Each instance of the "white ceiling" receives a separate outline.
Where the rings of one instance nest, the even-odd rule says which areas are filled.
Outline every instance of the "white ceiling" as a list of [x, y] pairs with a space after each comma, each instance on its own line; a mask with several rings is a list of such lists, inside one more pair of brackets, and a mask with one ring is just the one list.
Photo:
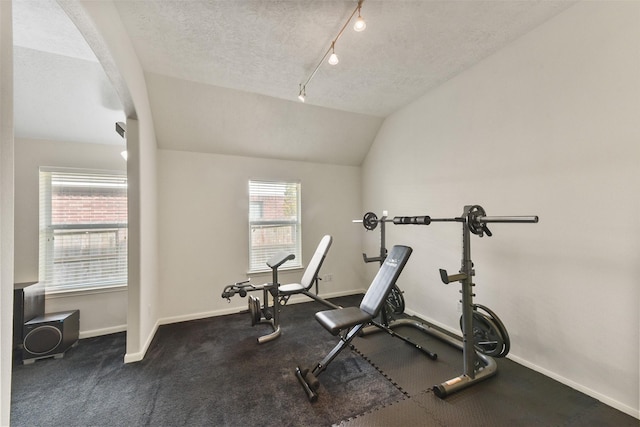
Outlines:
[[[505, 46], [571, 5], [572, 1], [532, 0], [415, 0], [366, 0], [361, 9], [368, 29], [356, 34], [349, 25], [335, 46], [341, 62], [334, 67], [324, 63], [307, 87], [307, 103], [301, 104], [297, 99], [299, 84], [307, 79], [357, 4], [355, 0], [301, 0], [163, 1], [114, 1], [148, 79], [149, 91], [159, 145], [164, 148], [265, 156], [307, 160], [359, 165], [383, 118]], [[113, 97], [96, 73], [87, 81], [96, 83], [93, 98], [86, 96], [87, 91], [54, 90], [52, 67], [75, 60], [77, 68], [89, 68], [94, 59], [54, 0], [14, 0], [14, 42], [16, 46], [16, 98], [29, 97], [25, 107], [16, 111], [16, 123], [25, 131], [46, 116], [52, 103], [68, 102], [69, 106], [56, 109], [71, 117], [83, 117], [76, 110], [88, 111], [87, 100], [102, 105], [92, 116], [108, 121], [110, 138], [117, 140], [113, 127]], [[268, 105], [272, 115], [285, 114], [297, 118], [278, 122], [277, 127], [288, 127], [286, 133], [265, 121], [266, 133], [275, 135], [268, 147], [256, 145], [256, 135], [239, 136], [233, 133], [212, 135], [212, 131], [224, 127], [198, 108], [214, 108], [218, 98], [227, 100], [222, 107], [238, 109], [238, 114], [249, 107]], [[351, 150], [346, 161], [337, 155], [320, 158], [302, 145], [297, 148], [308, 153], [290, 154], [292, 135], [306, 135], [308, 149], [326, 143], [328, 152], [340, 151], [344, 141], [329, 133], [315, 138], [313, 130], [332, 122], [338, 122], [336, 134], [349, 134]], [[27, 91], [38, 74], [49, 77], [37, 90]], [[349, 123], [353, 118], [366, 128], [360, 133], [349, 131]], [[230, 102], [229, 89], [245, 93]], [[194, 129], [185, 135], [176, 129], [202, 128], [198, 136]], [[33, 103], [45, 106], [34, 118]], [[191, 86], [190, 97], [175, 91]], [[45, 59], [35, 60], [39, 52]], [[54, 118], [49, 123], [62, 121]]]
[[54, 0], [14, 0], [13, 12], [14, 30], [14, 102], [15, 136], [27, 138], [61, 140], [75, 142], [87, 142], [125, 145], [124, 141], [115, 131], [115, 122], [125, 120], [123, 109], [116, 93], [92, 51], [77, 29]]

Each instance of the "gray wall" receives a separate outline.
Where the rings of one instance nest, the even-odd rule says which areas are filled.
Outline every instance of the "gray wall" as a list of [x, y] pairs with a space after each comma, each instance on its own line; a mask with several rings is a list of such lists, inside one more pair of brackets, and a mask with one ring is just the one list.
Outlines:
[[[540, 215], [540, 224], [495, 224], [492, 238], [472, 236], [472, 253], [475, 264], [477, 301], [494, 309], [507, 325], [512, 341], [512, 358], [637, 417], [639, 399], [639, 271], [640, 235], [638, 185], [640, 181], [640, 129], [637, 124], [640, 107], [640, 56], [637, 43], [640, 38], [640, 2], [582, 2], [386, 119], [363, 166], [364, 210], [389, 210], [390, 215], [425, 215], [451, 217], [462, 214], [464, 204], [481, 204], [489, 215]], [[458, 330], [458, 285], [442, 285], [437, 268], [457, 272], [460, 267], [461, 243], [459, 224], [435, 223], [428, 227], [390, 226], [387, 234], [389, 241], [415, 247], [401, 281], [409, 310], [453, 330]], [[364, 248], [372, 253], [378, 243], [370, 234]]]

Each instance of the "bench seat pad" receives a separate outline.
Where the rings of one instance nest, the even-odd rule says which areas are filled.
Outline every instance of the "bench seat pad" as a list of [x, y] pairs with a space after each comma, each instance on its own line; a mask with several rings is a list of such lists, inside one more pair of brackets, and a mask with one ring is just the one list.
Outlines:
[[315, 317], [318, 322], [333, 335], [337, 335], [342, 330], [372, 320], [372, 316], [358, 307], [347, 307], [345, 308], [321, 311], [316, 313]]
[[287, 295], [300, 293], [305, 290], [305, 287], [301, 284], [295, 283], [291, 283], [293, 284], [280, 285], [278, 289], [280, 294], [282, 294]]

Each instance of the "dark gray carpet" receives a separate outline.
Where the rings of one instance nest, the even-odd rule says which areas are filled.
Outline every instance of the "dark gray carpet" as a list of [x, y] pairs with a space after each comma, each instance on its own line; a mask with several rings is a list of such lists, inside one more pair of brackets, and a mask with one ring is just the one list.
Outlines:
[[[270, 332], [270, 326], [263, 325], [250, 326], [250, 317], [246, 313], [180, 323], [160, 327], [143, 361], [126, 365], [122, 362], [125, 350], [125, 333], [82, 340], [61, 359], [43, 359], [31, 365], [14, 365], [13, 374], [11, 422], [13, 426], [243, 426], [327, 426], [403, 399], [405, 395], [361, 356], [349, 350], [344, 350], [321, 376], [320, 396], [316, 404], [309, 403], [293, 372], [297, 364], [307, 366], [316, 363], [335, 345], [337, 339], [324, 330], [313, 318], [314, 313], [327, 307], [314, 302], [285, 306], [281, 314], [282, 335], [274, 341], [258, 345], [255, 338]], [[334, 300], [340, 305], [358, 305], [362, 295]]]
[[[594, 399], [507, 359], [498, 359], [498, 375], [441, 400], [430, 391], [431, 386], [462, 373], [462, 353], [414, 328], [402, 327], [396, 330], [440, 355], [434, 362], [411, 346], [382, 332], [354, 339], [356, 351], [344, 350], [320, 377], [319, 401], [310, 404], [292, 372], [296, 365], [311, 366], [322, 358], [338, 341], [313, 320], [313, 313], [326, 308], [314, 302], [284, 307], [282, 313], [282, 336], [273, 342], [258, 345], [255, 338], [271, 331], [265, 324], [252, 327], [247, 313], [162, 326], [159, 330], [144, 361], [126, 365], [122, 363], [125, 349], [125, 334], [119, 334], [83, 340], [62, 359], [46, 359], [27, 366], [14, 365], [13, 379], [12, 426], [325, 426], [335, 424], [358, 427], [427, 426], [570, 426], [639, 426], [639, 421]], [[335, 300], [343, 306], [358, 305], [362, 295]]]

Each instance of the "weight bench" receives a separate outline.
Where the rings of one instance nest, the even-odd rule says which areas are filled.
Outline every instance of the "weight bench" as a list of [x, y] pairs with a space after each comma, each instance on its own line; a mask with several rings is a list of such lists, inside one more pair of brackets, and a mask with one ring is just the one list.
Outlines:
[[[335, 309], [340, 307], [318, 296], [318, 290], [319, 272], [322, 265], [332, 243], [332, 235], [325, 235], [321, 240], [317, 247], [315, 252], [308, 265], [299, 283], [286, 284], [278, 286], [278, 293], [281, 305], [286, 305], [290, 297], [297, 294], [302, 294], [316, 301]], [[310, 291], [314, 284], [316, 285], [315, 294]]]
[[344, 348], [348, 346], [352, 340], [364, 327], [370, 323], [376, 324], [373, 320], [377, 317], [388, 295], [402, 271], [412, 252], [412, 247], [397, 245], [392, 248], [363, 298], [359, 307], [349, 307], [323, 311], [316, 313], [315, 317], [318, 322], [333, 335], [338, 336], [341, 332], [347, 330], [346, 335], [340, 337], [340, 341], [312, 370], [296, 367], [295, 374], [311, 402], [317, 401], [317, 391], [319, 387], [318, 377]]
[[[250, 284], [250, 279], [225, 286], [221, 296], [229, 301], [232, 296], [238, 294], [242, 297], [246, 297], [250, 292], [263, 290], [264, 303], [261, 307], [259, 298], [252, 296], [248, 297], [248, 311], [251, 317], [251, 325], [253, 326], [259, 323], [267, 323], [273, 327], [273, 332], [258, 338], [258, 343], [265, 343], [278, 337], [281, 331], [279, 323], [280, 306], [286, 304], [291, 296], [297, 294], [303, 294], [332, 308], [341, 308], [336, 305], [319, 297], [317, 287], [319, 271], [333, 240], [330, 235], [325, 235], [321, 240], [313, 256], [304, 273], [300, 283], [296, 283], [281, 285], [278, 279], [278, 268], [288, 261], [295, 258], [294, 254], [283, 251], [275, 253], [266, 263], [272, 270], [272, 282], [259, 285]], [[316, 286], [316, 295], [309, 291], [315, 282]], [[270, 298], [272, 302], [272, 307], [268, 307]]]

